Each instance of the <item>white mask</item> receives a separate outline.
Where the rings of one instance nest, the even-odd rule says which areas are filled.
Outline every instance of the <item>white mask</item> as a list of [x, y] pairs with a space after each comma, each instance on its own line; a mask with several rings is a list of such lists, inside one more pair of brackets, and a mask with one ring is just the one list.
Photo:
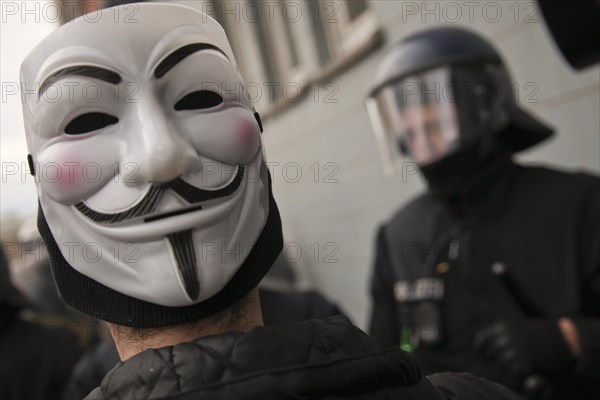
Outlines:
[[264, 227], [269, 213], [268, 174], [262, 154], [260, 131], [252, 106], [243, 94], [242, 81], [234, 56], [223, 29], [211, 18], [191, 8], [175, 5], [145, 3], [136, 5], [135, 21], [123, 21], [127, 13], [104, 10], [93, 18], [80, 18], [59, 28], [34, 49], [22, 64], [24, 111], [28, 145], [35, 167], [39, 200], [52, 234], [64, 258], [78, 272], [124, 295], [163, 306], [179, 307], [199, 303], [218, 293], [238, 271]]

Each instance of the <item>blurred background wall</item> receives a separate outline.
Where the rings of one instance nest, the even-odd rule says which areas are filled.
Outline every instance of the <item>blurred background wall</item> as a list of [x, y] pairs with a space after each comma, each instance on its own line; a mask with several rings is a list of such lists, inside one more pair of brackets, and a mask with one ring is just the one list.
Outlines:
[[[492, 41], [502, 54], [512, 73], [514, 95], [520, 105], [556, 128], [554, 139], [518, 156], [523, 162], [556, 166], [568, 170], [584, 169], [598, 174], [600, 170], [600, 75], [598, 66], [576, 73], [566, 64], [549, 36], [536, 3], [528, 1], [471, 1], [317, 0], [243, 1], [176, 1], [209, 13], [222, 23], [229, 35], [246, 82], [249, 95], [263, 118], [266, 152], [283, 221], [286, 245], [283, 253], [299, 275], [302, 286], [316, 288], [338, 303], [359, 326], [366, 327], [369, 311], [368, 286], [376, 229], [401, 206], [425, 188], [414, 165], [408, 161], [394, 177], [385, 175], [364, 104], [377, 64], [385, 50], [398, 40], [416, 31], [443, 25], [464, 26], [480, 33]], [[62, 22], [86, 12], [127, 1], [64, 1], [58, 3], [70, 10], [64, 12]], [[135, 5], [125, 10], [135, 20]], [[7, 222], [12, 214], [3, 211], [2, 220]]]

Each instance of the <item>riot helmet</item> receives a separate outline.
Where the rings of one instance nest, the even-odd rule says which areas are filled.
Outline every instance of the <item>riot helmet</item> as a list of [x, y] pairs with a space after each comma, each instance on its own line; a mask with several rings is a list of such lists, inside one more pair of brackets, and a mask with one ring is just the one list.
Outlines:
[[403, 156], [407, 156], [422, 166], [432, 164], [472, 144], [496, 138], [514, 152], [533, 146], [551, 135], [553, 131], [518, 107], [513, 97], [510, 75], [498, 52], [485, 40], [478, 35], [462, 28], [445, 27], [420, 32], [401, 40], [388, 51], [381, 62], [375, 76], [373, 87], [367, 99], [367, 107], [387, 171], [392, 171]]

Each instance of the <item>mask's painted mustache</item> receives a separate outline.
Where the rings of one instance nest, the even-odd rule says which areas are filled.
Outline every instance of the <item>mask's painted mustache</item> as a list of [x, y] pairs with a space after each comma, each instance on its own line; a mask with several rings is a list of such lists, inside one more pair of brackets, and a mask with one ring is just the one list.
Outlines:
[[[182, 178], [178, 178], [170, 182], [159, 185], [153, 185], [142, 201], [130, 209], [126, 211], [115, 213], [101, 213], [90, 208], [82, 202], [75, 204], [76, 209], [88, 218], [95, 222], [108, 224], [120, 222], [134, 218], [148, 215], [154, 212], [163, 195], [167, 189], [171, 189], [187, 202], [191, 204], [196, 204], [228, 196], [236, 192], [239, 188], [244, 177], [245, 167], [239, 166], [235, 177], [229, 185], [217, 190], [208, 190], [200, 189], [185, 182]], [[149, 217], [143, 222], [149, 222], [160, 218], [162, 215]], [[175, 211], [173, 212], [167, 212], [165, 216], [177, 215], [181, 212]], [[202, 208], [200, 205], [192, 210], [198, 210]]]

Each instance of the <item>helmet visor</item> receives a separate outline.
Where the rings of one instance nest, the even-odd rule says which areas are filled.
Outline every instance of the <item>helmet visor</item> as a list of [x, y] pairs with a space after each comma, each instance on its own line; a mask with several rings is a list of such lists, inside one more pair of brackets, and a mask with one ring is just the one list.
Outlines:
[[495, 109], [505, 94], [498, 91], [498, 87], [486, 69], [475, 70], [466, 66], [443, 66], [404, 77], [388, 84], [375, 92], [367, 101], [367, 106], [387, 170], [393, 171], [402, 160], [404, 155], [421, 165], [430, 164], [457, 150], [463, 143], [481, 134], [482, 128], [490, 128], [491, 116], [496, 113]]
[[427, 164], [440, 159], [452, 151], [458, 144], [460, 128], [458, 122], [456, 103], [450, 99], [453, 93], [448, 93], [451, 82], [451, 68], [443, 67], [427, 71], [421, 74], [409, 76], [385, 86], [368, 100], [369, 113], [377, 132], [378, 140], [382, 149], [386, 154], [387, 161], [393, 164], [404, 154], [420, 164]]

